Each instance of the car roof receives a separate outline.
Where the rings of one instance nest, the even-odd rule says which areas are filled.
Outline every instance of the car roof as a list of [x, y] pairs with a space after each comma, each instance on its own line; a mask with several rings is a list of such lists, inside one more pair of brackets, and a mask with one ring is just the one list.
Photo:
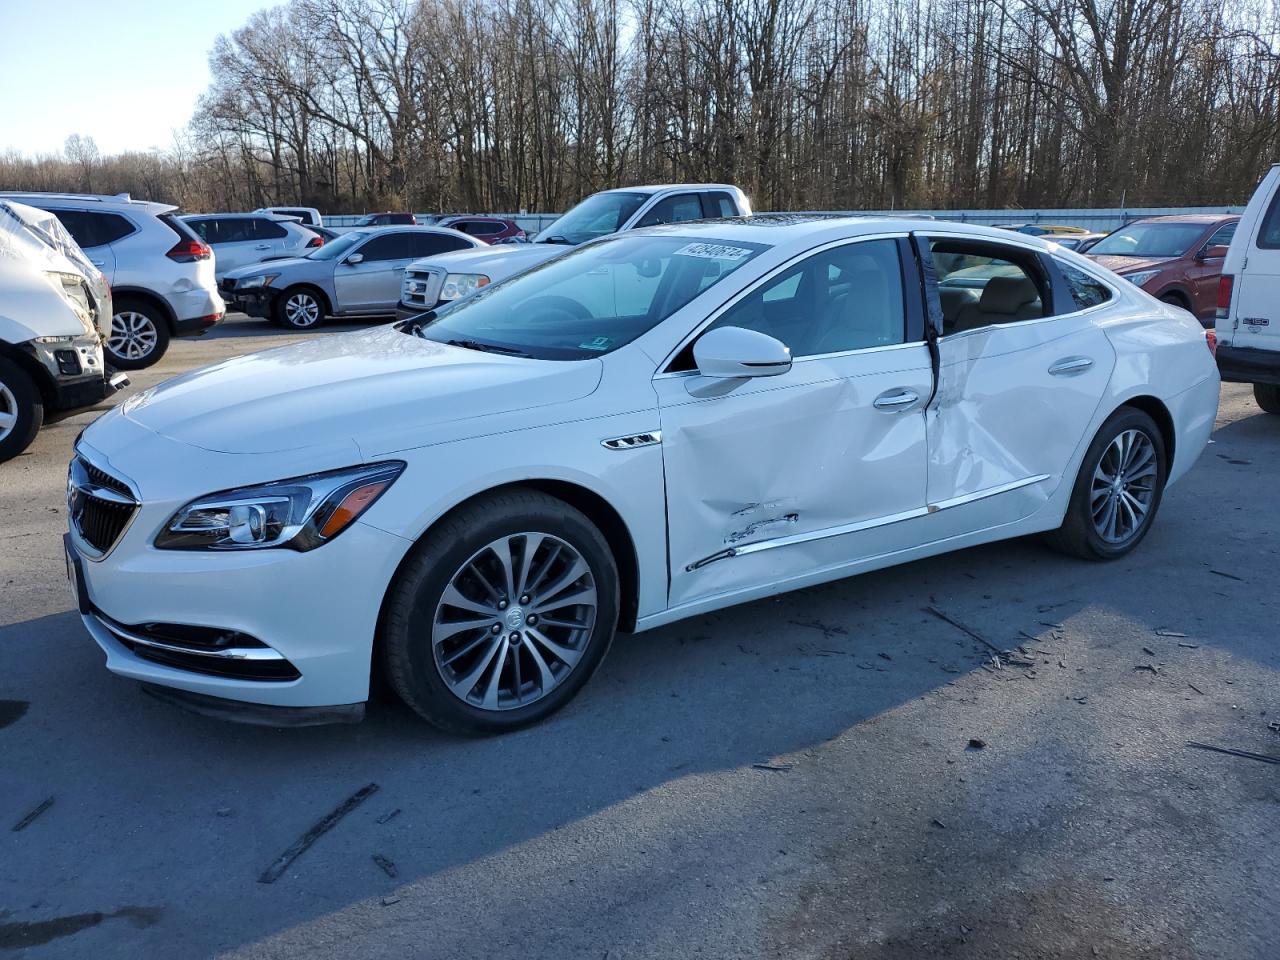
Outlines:
[[0, 195], [27, 202], [31, 205], [39, 205], [41, 201], [53, 201], [60, 205], [66, 203], [93, 205], [99, 205], [104, 209], [141, 209], [147, 213], [158, 215], [178, 209], [176, 205], [162, 203], [157, 201], [136, 200], [126, 193], [114, 195], [102, 195], [52, 192], [8, 191]]
[[620, 187], [598, 192], [605, 193], [644, 193], [651, 194], [665, 191], [682, 189], [691, 190], [700, 190], [717, 189], [737, 192], [739, 188], [730, 184], [718, 183], [670, 183], [666, 184], [654, 184]]
[[762, 243], [775, 246], [823, 234], [832, 240], [871, 234], [922, 232], [932, 235], [953, 233], [982, 240], [1035, 247], [1042, 250], [1051, 249], [1045, 238], [1015, 233], [1001, 228], [942, 220], [925, 221], [910, 217], [804, 214], [763, 214], [747, 217], [690, 221], [625, 232], [618, 237], [638, 232]]
[[1228, 214], [1174, 214], [1141, 218], [1132, 222], [1175, 222], [1201, 224], [1207, 224], [1240, 220], [1240, 215]]
[[297, 217], [286, 215], [276, 214], [269, 211], [255, 211], [251, 212], [232, 212], [201, 214], [181, 214], [181, 219], [185, 220], [196, 219], [230, 219], [250, 217], [262, 218], [277, 222], [290, 222], [304, 225]]

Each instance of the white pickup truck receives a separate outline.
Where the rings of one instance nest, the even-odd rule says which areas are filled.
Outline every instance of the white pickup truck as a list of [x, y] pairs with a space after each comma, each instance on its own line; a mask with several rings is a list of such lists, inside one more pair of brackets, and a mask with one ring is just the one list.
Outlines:
[[736, 187], [724, 184], [680, 184], [620, 188], [591, 195], [541, 231], [534, 242], [526, 244], [503, 244], [442, 254], [414, 261], [405, 271], [397, 314], [401, 320], [436, 308], [551, 259], [568, 248], [623, 230], [708, 218], [749, 216], [752, 211], [748, 197]]
[[1275, 164], [1263, 178], [1243, 214], [1224, 261], [1220, 282], [1216, 319], [1217, 361], [1222, 381], [1252, 383], [1257, 404], [1267, 413], [1280, 415], [1280, 164]]

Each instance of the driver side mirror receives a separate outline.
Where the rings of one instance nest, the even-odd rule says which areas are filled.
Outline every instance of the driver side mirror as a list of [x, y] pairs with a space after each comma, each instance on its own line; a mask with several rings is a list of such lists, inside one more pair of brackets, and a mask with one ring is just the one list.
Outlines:
[[1203, 260], [1218, 259], [1225, 258], [1229, 249], [1227, 245], [1218, 244], [1209, 246], [1203, 249], [1200, 254], [1199, 259]]
[[731, 326], [709, 330], [694, 343], [693, 354], [698, 373], [705, 377], [727, 379], [778, 376], [786, 373], [792, 368], [791, 350], [777, 339], [757, 331]]
[[363, 255], [359, 253], [354, 253], [345, 258], [344, 263], [351, 265], [358, 265], [364, 261]]

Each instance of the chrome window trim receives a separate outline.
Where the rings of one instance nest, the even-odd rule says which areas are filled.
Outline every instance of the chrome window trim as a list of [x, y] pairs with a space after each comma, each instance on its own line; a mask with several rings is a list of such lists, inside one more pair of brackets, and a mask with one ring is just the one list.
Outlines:
[[1037, 475], [987, 488], [942, 501], [894, 514], [751, 543], [725, 549], [687, 565], [684, 571], [691, 572], [717, 560], [731, 558], [783, 547], [841, 536], [846, 534], [868, 530], [926, 516], [943, 510], [964, 505], [1051, 479], [1051, 475]]
[[[754, 281], [717, 307], [677, 344], [657, 366], [659, 371], [653, 379], [693, 374], [697, 375], [697, 371], [673, 371], [666, 369], [675, 358], [712, 323], [747, 296], [786, 270], [809, 257], [840, 246], [885, 239], [903, 239], [909, 237], [909, 233], [900, 230], [889, 232], [867, 234], [831, 240], [797, 253]], [[921, 340], [824, 354], [793, 357], [793, 364], [808, 360], [857, 355], [872, 351], [919, 345], [925, 341]], [[904, 326], [905, 322], [905, 294], [904, 290]]]

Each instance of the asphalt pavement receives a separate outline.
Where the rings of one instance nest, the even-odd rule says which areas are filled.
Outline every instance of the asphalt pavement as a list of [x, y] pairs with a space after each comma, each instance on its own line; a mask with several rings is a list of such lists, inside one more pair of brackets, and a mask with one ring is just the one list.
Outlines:
[[[1187, 740], [1280, 758], [1280, 648], [1277, 644], [1280, 418], [1261, 414], [1245, 387], [1226, 385], [1213, 441], [1189, 476], [1168, 492], [1150, 537], [1127, 560], [1098, 565], [1056, 555], [1031, 539], [991, 545], [810, 589], [619, 639], [598, 676], [566, 710], [534, 729], [495, 739], [461, 740], [437, 733], [394, 702], [375, 702], [362, 725], [275, 731], [204, 719], [142, 696], [136, 684], [113, 676], [72, 610], [61, 551], [65, 470], [76, 434], [99, 410], [48, 426], [25, 455], [0, 467], [0, 956], [43, 958], [608, 958], [850, 958], [1062, 958], [1275, 960], [1280, 954], [1280, 765], [1187, 747]], [[209, 362], [305, 336], [234, 316], [201, 341], [175, 341], [162, 364], [134, 376], [135, 390]], [[370, 784], [361, 801], [268, 884], [259, 878], [314, 825]]]

